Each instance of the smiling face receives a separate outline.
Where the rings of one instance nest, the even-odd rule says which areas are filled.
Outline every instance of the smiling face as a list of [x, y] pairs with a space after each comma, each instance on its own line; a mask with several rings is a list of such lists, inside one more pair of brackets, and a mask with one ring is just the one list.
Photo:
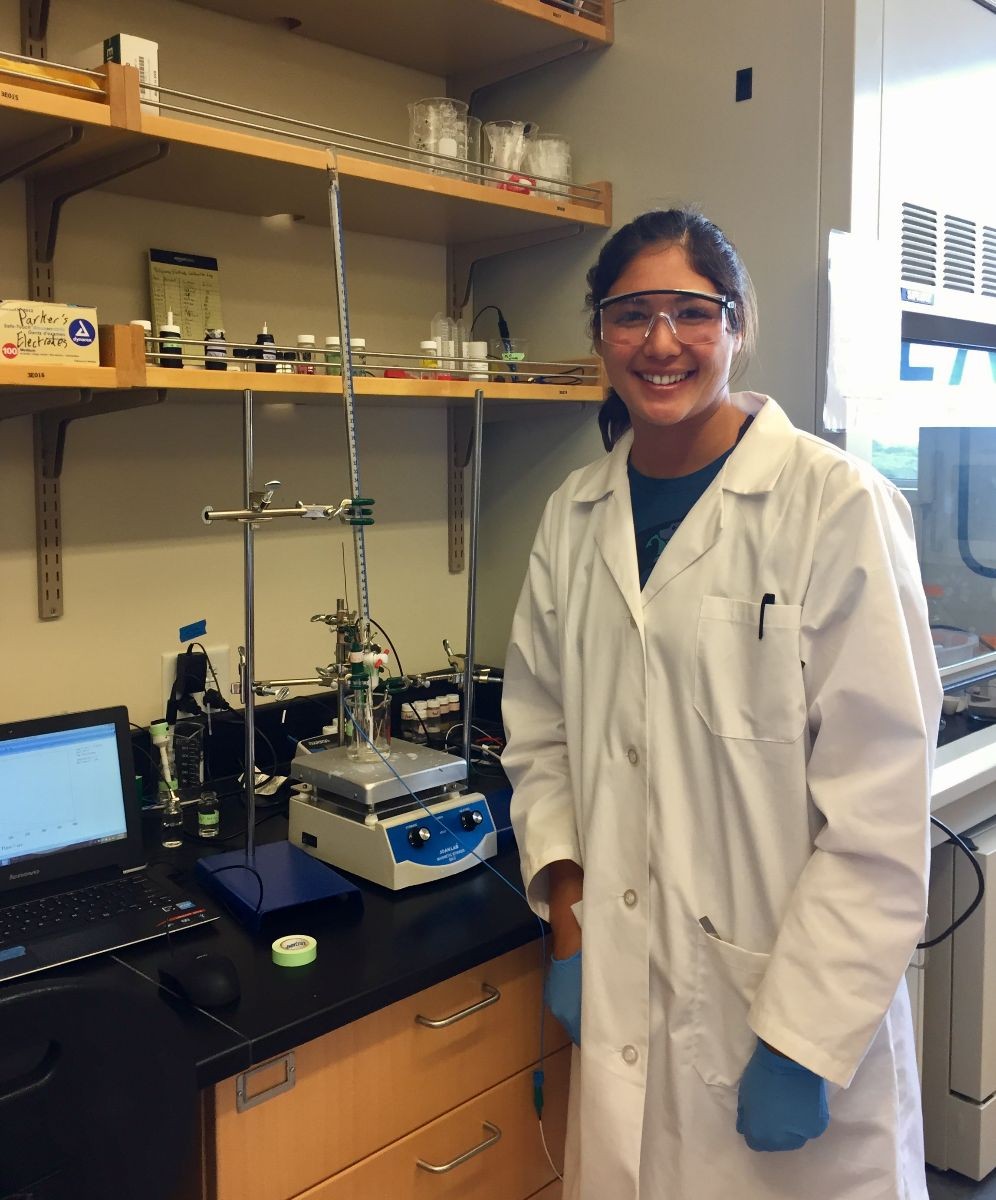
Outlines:
[[[688, 347], [679, 342], [665, 321], [657, 320], [648, 338], [633, 348], [596, 341], [611, 384], [627, 408], [637, 443], [649, 436], [656, 438], [667, 428], [685, 424], [703, 425], [729, 397], [729, 380], [733, 355], [739, 344], [739, 336], [726, 323], [717, 341]], [[612, 295], [655, 289], [680, 289], [716, 294], [719, 290], [714, 281], [695, 272], [682, 245], [671, 243], [644, 249], [630, 261], [608, 291]]]

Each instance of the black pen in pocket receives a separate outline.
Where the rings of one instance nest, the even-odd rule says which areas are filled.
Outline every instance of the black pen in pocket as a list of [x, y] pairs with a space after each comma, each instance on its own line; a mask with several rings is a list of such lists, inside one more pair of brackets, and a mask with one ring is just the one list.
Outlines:
[[774, 604], [776, 600], [774, 593], [765, 593], [762, 598], [760, 604], [760, 612], [758, 632], [758, 640], [763, 639], [765, 609], [768, 604]]

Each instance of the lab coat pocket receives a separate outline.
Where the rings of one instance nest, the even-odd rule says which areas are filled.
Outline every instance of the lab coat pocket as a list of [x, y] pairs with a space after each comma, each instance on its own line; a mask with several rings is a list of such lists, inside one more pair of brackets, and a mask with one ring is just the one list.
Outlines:
[[696, 969], [692, 1064], [705, 1084], [730, 1088], [737, 1086], [756, 1045], [756, 1036], [748, 1024], [748, 1011], [768, 966], [770, 955], [745, 950], [710, 933], [700, 924], [696, 926]]
[[762, 603], [705, 595], [702, 599], [697, 629], [694, 706], [713, 734], [724, 738], [792, 743], [803, 733], [806, 719], [806, 704], [800, 657], [801, 606], [765, 603], [763, 614], [763, 637], [758, 637], [762, 613]]

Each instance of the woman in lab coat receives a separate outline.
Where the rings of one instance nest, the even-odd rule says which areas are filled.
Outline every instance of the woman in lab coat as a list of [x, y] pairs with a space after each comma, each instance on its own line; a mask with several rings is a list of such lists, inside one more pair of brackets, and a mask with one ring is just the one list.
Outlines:
[[897, 489], [862, 462], [795, 428], [772, 398], [728, 391], [732, 365], [750, 347], [755, 327], [752, 287], [734, 248], [714, 225], [692, 212], [649, 212], [616, 233], [588, 275], [594, 337], [612, 388], [600, 418], [608, 456], [572, 474], [546, 504], [514, 622], [505, 675], [506, 769], [514, 788], [512, 815], [529, 902], [554, 930], [548, 1002], [575, 1039], [564, 1200], [926, 1200], [919, 1093], [905, 971], [925, 920], [930, 776], [941, 698], [907, 504]]

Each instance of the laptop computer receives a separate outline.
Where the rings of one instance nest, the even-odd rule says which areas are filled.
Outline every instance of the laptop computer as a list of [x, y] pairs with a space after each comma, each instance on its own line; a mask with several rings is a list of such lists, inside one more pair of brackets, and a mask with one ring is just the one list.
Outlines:
[[139, 806], [135, 798], [135, 780], [127, 708], [121, 706], [0, 725], [0, 982], [218, 919], [195, 897], [145, 874]]

